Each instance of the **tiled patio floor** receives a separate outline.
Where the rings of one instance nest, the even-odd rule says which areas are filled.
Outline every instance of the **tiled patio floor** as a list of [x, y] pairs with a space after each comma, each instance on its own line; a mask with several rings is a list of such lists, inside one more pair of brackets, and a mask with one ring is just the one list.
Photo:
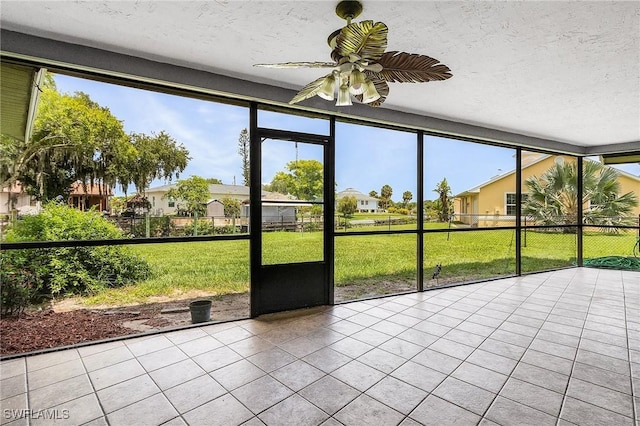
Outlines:
[[561, 425], [580, 424], [633, 425], [640, 407], [640, 273], [583, 269], [572, 269], [460, 287], [385, 298], [225, 324], [212, 325], [1, 362], [2, 425], [35, 425], [56, 423], [98, 425], [237, 425], [317, 425], [410, 425], [423, 424], [446, 425]]

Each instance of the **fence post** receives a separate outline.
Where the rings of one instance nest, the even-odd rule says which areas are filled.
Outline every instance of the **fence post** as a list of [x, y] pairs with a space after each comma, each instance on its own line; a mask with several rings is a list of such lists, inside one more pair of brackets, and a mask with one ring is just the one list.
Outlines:
[[391, 215], [389, 215], [388, 229], [390, 232], [391, 228]]

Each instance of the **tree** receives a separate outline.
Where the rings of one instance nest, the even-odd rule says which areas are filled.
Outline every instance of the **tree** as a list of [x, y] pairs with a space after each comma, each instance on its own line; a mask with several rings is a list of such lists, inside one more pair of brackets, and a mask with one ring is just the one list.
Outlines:
[[229, 197], [225, 197], [219, 201], [223, 204], [224, 210], [224, 216], [229, 218], [236, 217], [234, 218], [240, 217], [241, 209], [241, 203], [237, 200]]
[[377, 191], [373, 190], [369, 192], [369, 196], [373, 198], [378, 198], [378, 194]]
[[[192, 176], [186, 179], [178, 181], [175, 187], [171, 189], [162, 197], [177, 200], [180, 206], [194, 216], [203, 215], [206, 211], [206, 204], [210, 197], [207, 181], [203, 178], [199, 176]], [[181, 200], [184, 204], [180, 203]]]
[[357, 211], [357, 199], [353, 196], [346, 196], [338, 199], [337, 211], [343, 214], [344, 217], [350, 216]]
[[214, 178], [206, 178], [205, 181], [209, 184], [223, 184], [223, 183], [220, 179]]
[[276, 174], [269, 185], [265, 187], [266, 190], [286, 194], [290, 194], [301, 200], [307, 200], [312, 201], [323, 196], [323, 164], [316, 160], [298, 160], [296, 161], [290, 161], [285, 167], [288, 173], [281, 171]]
[[112, 115], [108, 108], [100, 106], [84, 93], [62, 94], [57, 91], [51, 74], [46, 73], [31, 139], [27, 141], [19, 141], [2, 135], [0, 148], [0, 188], [19, 180], [27, 191], [42, 200], [52, 199], [69, 191], [71, 184], [78, 181], [88, 185], [98, 181], [102, 186], [113, 188], [118, 182], [126, 193], [129, 184], [133, 184], [142, 195], [152, 180], [158, 178], [171, 179], [184, 169], [189, 159], [188, 151], [164, 132], [149, 136], [144, 134], [125, 134], [122, 122]]
[[[533, 216], [537, 222], [547, 225], [573, 225], [577, 223], [578, 211], [577, 162], [562, 162], [557, 163], [539, 177], [533, 176], [525, 180], [528, 191], [528, 196], [522, 210], [524, 214]], [[583, 204], [589, 207], [584, 209], [583, 218], [585, 224], [609, 225], [611, 226], [627, 224], [625, 216], [630, 214], [638, 202], [637, 196], [631, 192], [619, 195], [620, 188], [617, 171], [612, 168], [590, 160], [585, 160], [583, 164]], [[568, 231], [574, 232], [575, 228]]]
[[385, 184], [381, 189], [380, 194], [380, 200], [379, 204], [381, 209], [386, 209], [390, 207], [391, 205], [391, 198], [393, 191], [390, 185]]
[[243, 181], [245, 186], [250, 186], [250, 165], [249, 161], [250, 147], [250, 140], [248, 131], [245, 127], [240, 133], [238, 141], [238, 152], [242, 159], [242, 171]]
[[453, 212], [453, 203], [451, 189], [445, 177], [436, 187], [433, 191], [438, 194], [438, 200], [436, 200], [437, 207], [438, 211], [438, 221], [443, 222], [449, 221]]
[[129, 158], [130, 150], [122, 124], [108, 109], [97, 104], [86, 94], [77, 91], [74, 95], [60, 94], [56, 89], [51, 78], [47, 77], [43, 85], [31, 140], [21, 141], [2, 136], [2, 153], [0, 157], [0, 186], [4, 187], [19, 180], [29, 192], [41, 200], [51, 199], [68, 192], [72, 183], [79, 180], [84, 183], [93, 183], [97, 181], [107, 186], [112, 187], [125, 169], [124, 165]]
[[403, 200], [403, 204], [406, 209], [408, 204], [411, 200], [412, 200], [413, 196], [412, 192], [410, 191], [404, 191], [402, 196]]
[[120, 180], [121, 188], [126, 192], [129, 183], [133, 183], [137, 191], [144, 196], [152, 181], [156, 179], [170, 180], [178, 176], [186, 167], [190, 159], [188, 150], [163, 131], [149, 135], [142, 133], [131, 133], [130, 140], [132, 151], [127, 166], [128, 172]]

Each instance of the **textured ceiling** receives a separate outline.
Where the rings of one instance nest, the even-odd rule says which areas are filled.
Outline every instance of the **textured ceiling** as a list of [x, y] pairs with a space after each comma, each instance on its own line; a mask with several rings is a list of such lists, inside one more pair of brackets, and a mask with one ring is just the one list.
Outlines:
[[[390, 94], [384, 107], [584, 146], [634, 142], [640, 141], [640, 2], [632, 2], [470, 2], [364, 1], [364, 13], [356, 20], [384, 21], [389, 26], [388, 49], [430, 55], [450, 67], [454, 77], [446, 81], [417, 84], [390, 83]], [[345, 23], [334, 14], [335, 1], [209, 1], [205, 2], [85, 1], [12, 1], [2, 0], [0, 25], [5, 29], [114, 51], [296, 90], [325, 72], [319, 69], [267, 69], [252, 67], [256, 63], [330, 60], [326, 37]]]

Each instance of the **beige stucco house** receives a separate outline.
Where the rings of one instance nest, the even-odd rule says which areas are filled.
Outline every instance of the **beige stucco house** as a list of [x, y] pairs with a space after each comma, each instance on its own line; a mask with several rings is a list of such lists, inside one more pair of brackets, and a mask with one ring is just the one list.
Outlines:
[[[482, 227], [493, 226], [514, 226], [516, 210], [516, 170], [508, 172], [495, 177], [477, 186], [455, 195], [454, 200], [455, 219], [469, 225]], [[575, 161], [572, 157], [554, 156], [544, 154], [523, 152], [522, 161], [522, 195], [526, 198], [528, 189], [525, 183], [526, 179], [532, 176], [541, 176], [554, 165], [554, 161]], [[620, 193], [624, 194], [631, 191], [640, 197], [640, 177], [616, 169], [619, 175]], [[635, 207], [633, 215], [640, 215], [640, 205]]]

